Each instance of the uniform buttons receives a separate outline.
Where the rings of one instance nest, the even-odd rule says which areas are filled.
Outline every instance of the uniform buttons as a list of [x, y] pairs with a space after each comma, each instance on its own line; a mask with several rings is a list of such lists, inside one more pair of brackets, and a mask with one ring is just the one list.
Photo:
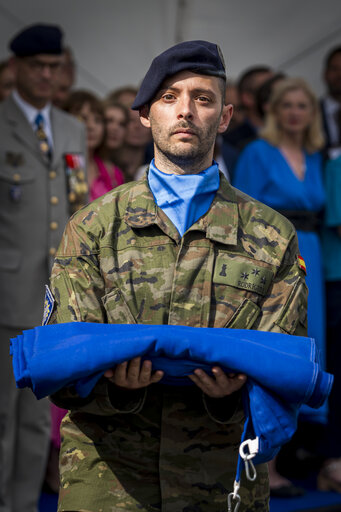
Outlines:
[[53, 170], [52, 169], [49, 173], [49, 176], [51, 180], [55, 179], [56, 177], [56, 172]]
[[50, 256], [54, 256], [56, 253], [56, 248], [52, 247], [49, 249], [49, 252]]
[[13, 179], [17, 184], [21, 179], [21, 177], [19, 173], [14, 173], [13, 178]]
[[54, 196], [51, 196], [50, 201], [51, 205], [56, 205], [60, 202], [59, 201], [58, 197]]
[[57, 230], [58, 227], [58, 223], [54, 221], [50, 223], [50, 228], [52, 231]]

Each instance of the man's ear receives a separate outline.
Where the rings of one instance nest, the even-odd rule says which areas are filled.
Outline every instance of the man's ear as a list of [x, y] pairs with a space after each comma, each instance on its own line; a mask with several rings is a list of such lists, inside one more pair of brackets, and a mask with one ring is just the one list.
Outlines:
[[139, 111], [140, 119], [142, 125], [148, 128], [150, 128], [151, 127], [149, 117], [149, 105], [145, 105], [141, 107]]
[[229, 124], [233, 114], [233, 105], [231, 104], [227, 104], [229, 105], [224, 105], [223, 108], [218, 128], [217, 133], [221, 133], [225, 132]]

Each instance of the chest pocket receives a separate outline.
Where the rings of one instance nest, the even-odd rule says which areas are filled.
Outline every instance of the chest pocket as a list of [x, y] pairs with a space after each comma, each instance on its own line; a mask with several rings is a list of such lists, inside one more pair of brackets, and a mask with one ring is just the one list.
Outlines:
[[24, 162], [24, 158], [22, 154], [6, 153], [5, 155], [1, 154], [0, 157], [0, 201], [2, 204], [7, 203], [9, 208], [17, 210], [18, 205], [20, 205], [22, 197], [26, 197], [29, 192], [29, 185], [34, 184], [36, 177], [34, 171], [23, 166]]
[[243, 329], [251, 329], [261, 312], [260, 303], [267, 291], [273, 279], [273, 272], [266, 263], [250, 260], [243, 257], [229, 254], [219, 254], [216, 260], [213, 277], [212, 290], [213, 295], [212, 300], [212, 312], [214, 316], [211, 323], [215, 327], [223, 327]]
[[108, 323], [117, 324], [133, 324], [137, 323], [126, 302], [121, 292], [118, 288], [116, 288], [110, 292], [106, 295], [102, 297], [102, 302], [106, 312]]
[[20, 169], [14, 169], [2, 168], [0, 171], [0, 180], [6, 182], [10, 185], [18, 185], [18, 186], [33, 182], [36, 178], [34, 174], [25, 172], [25, 173]]
[[8, 151], [6, 152], [0, 152], [0, 180], [6, 182], [11, 185], [16, 184], [24, 184], [29, 183], [35, 180], [37, 176], [36, 172], [32, 167], [31, 163], [26, 161], [27, 157], [22, 153]]

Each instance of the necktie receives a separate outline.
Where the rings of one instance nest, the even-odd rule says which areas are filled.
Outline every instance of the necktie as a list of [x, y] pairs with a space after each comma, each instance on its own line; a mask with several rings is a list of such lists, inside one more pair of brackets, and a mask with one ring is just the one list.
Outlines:
[[36, 133], [37, 137], [39, 141], [39, 146], [42, 153], [47, 156], [50, 161], [51, 158], [51, 149], [49, 145], [48, 139], [44, 128], [44, 119], [41, 113], [38, 113], [35, 119]]

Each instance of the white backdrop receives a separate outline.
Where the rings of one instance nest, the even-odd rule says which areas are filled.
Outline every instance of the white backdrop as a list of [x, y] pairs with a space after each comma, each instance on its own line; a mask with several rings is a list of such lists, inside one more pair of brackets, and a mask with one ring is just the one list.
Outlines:
[[0, 0], [0, 59], [8, 57], [7, 45], [10, 38], [25, 25], [38, 22], [58, 23], [64, 30], [66, 43], [71, 46], [78, 64], [77, 87], [88, 88], [103, 96], [112, 89], [127, 84], [137, 85], [143, 77], [153, 57], [176, 42], [191, 39], [206, 39], [219, 44], [223, 50], [230, 77], [237, 78], [240, 72], [252, 65], [267, 64], [294, 76], [302, 76], [308, 80], [318, 95], [324, 90], [321, 76], [323, 59], [328, 50], [335, 45], [341, 45], [341, 0], [96, 0]]

